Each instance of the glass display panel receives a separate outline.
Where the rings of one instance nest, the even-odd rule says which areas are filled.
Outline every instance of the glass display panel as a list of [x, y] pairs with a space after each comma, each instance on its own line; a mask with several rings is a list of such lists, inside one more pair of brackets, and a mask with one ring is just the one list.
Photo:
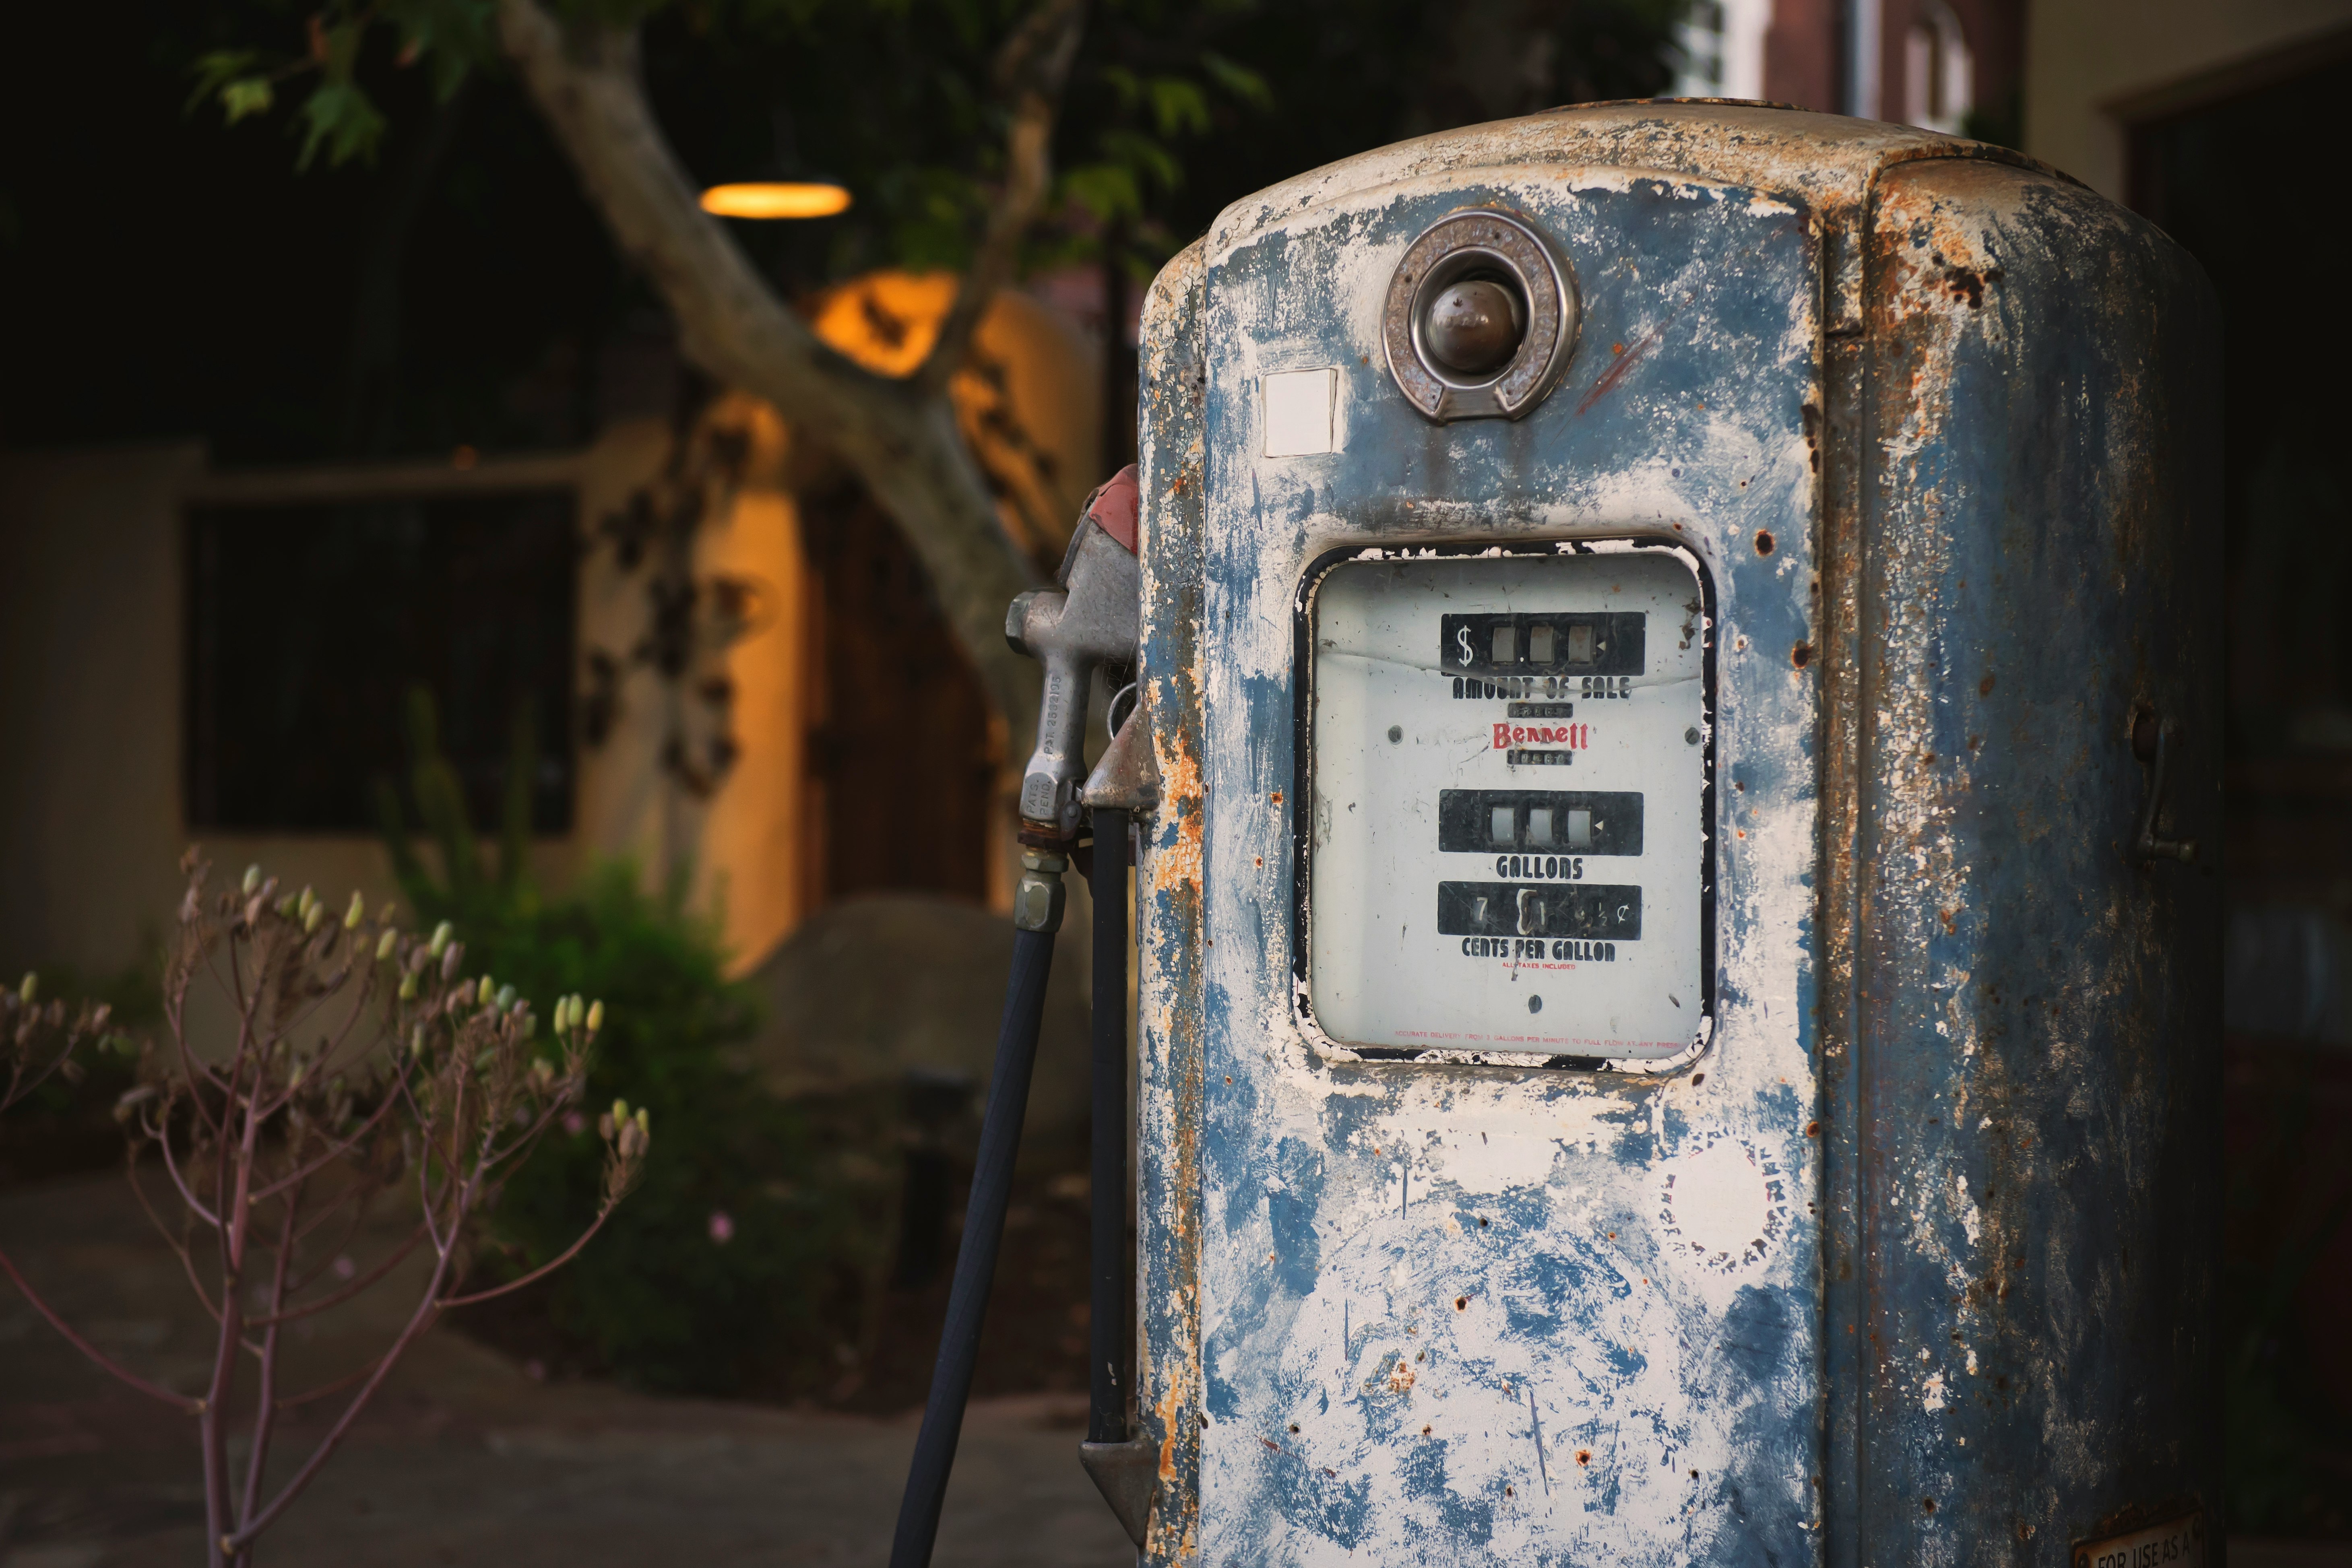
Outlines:
[[1630, 548], [1590, 553], [1348, 560], [1312, 585], [1306, 943], [1308, 999], [1317, 1024], [1334, 1040], [1377, 1055], [1595, 1061], [1655, 1059], [1685, 1051], [1702, 1033], [1706, 1007], [1707, 707], [1704, 591], [1693, 569], [1677, 551]]

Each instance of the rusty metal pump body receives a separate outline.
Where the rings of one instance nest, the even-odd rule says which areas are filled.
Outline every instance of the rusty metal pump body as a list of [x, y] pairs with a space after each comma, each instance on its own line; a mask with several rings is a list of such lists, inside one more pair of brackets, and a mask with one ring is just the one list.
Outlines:
[[[1171, 1564], [2052, 1564], [2144, 1535], [2189, 1552], [2218, 1527], [2219, 877], [2220, 714], [2218, 310], [2200, 272], [2153, 227], [2062, 175], [2007, 152], [1916, 130], [1756, 107], [1664, 103], [1589, 107], [1436, 135], [1318, 170], [1234, 204], [1153, 285], [1142, 321], [1139, 719], [1153, 779], [1139, 808], [1139, 1433], [1158, 1457], [1145, 1558]], [[1040, 787], [1041, 810], [1071, 799], [1067, 764]]]

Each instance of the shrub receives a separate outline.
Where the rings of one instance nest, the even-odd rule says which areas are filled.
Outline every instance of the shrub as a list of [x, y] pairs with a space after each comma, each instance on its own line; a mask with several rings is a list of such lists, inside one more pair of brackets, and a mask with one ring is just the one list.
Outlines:
[[[586, 994], [605, 998], [613, 1015], [591, 1069], [589, 1105], [620, 1093], [648, 1109], [662, 1135], [627, 1206], [541, 1296], [548, 1323], [569, 1357], [651, 1388], [696, 1393], [795, 1392], [829, 1375], [833, 1347], [854, 1338], [853, 1318], [879, 1248], [857, 1213], [878, 1197], [847, 1176], [806, 1114], [764, 1092], [732, 1057], [759, 1026], [756, 994], [727, 979], [717, 925], [688, 907], [683, 877], [648, 894], [635, 868], [620, 862], [593, 868], [570, 894], [543, 895], [523, 872], [528, 800], [510, 801], [503, 842], [492, 864], [478, 854], [454, 775], [434, 747], [430, 704], [413, 698], [411, 799], [436, 841], [443, 876], [433, 877], [408, 844], [400, 801], [388, 789], [381, 796], [396, 868], [407, 896], [425, 920], [450, 919], [465, 936], [472, 962], [528, 995]], [[491, 1223], [500, 1251], [483, 1261], [492, 1274], [533, 1269], [577, 1231], [597, 1198], [598, 1144], [592, 1127], [560, 1136], [507, 1187]]]

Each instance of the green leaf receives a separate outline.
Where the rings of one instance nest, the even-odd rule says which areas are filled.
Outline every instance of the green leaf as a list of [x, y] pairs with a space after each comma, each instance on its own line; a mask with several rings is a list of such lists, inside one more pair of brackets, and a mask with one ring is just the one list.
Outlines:
[[198, 57], [189, 68], [196, 82], [185, 107], [187, 111], [192, 113], [240, 78], [250, 76], [263, 59], [259, 52], [249, 49], [231, 49], [210, 52]]
[[1116, 163], [1094, 163], [1069, 169], [1060, 181], [1066, 200], [1074, 201], [1098, 220], [1105, 222], [1139, 215], [1142, 207], [1137, 181], [1129, 170]]
[[223, 105], [226, 122], [232, 125], [251, 115], [266, 114], [274, 104], [274, 89], [268, 78], [256, 76], [238, 78], [222, 85], [218, 95]]
[[1249, 106], [1264, 111], [1274, 108], [1274, 96], [1265, 78], [1259, 73], [1211, 51], [1203, 50], [1199, 57], [1202, 67], [1227, 94]]
[[485, 67], [498, 57], [496, 0], [379, 0], [373, 12], [394, 28], [402, 41], [396, 62], [404, 67], [422, 63], [429, 68], [436, 99], [446, 102], [473, 70]]
[[1106, 64], [1098, 68], [1098, 74], [1102, 80], [1113, 89], [1122, 110], [1130, 109], [1140, 99], [1143, 91], [1141, 81], [1133, 72], [1117, 65]]
[[1198, 84], [1183, 78], [1163, 77], [1151, 78], [1148, 86], [1159, 131], [1162, 137], [1205, 133], [1212, 125], [1207, 99]]
[[330, 83], [348, 82], [352, 78], [367, 28], [365, 20], [356, 19], [341, 22], [324, 30], [325, 54], [320, 63], [322, 73]]
[[1182, 183], [1181, 167], [1171, 152], [1153, 139], [1134, 131], [1113, 130], [1103, 132], [1099, 144], [1108, 157], [1139, 178], [1148, 178], [1159, 183], [1163, 190], [1174, 190]]
[[327, 150], [331, 166], [340, 166], [357, 158], [371, 158], [386, 128], [386, 121], [366, 92], [353, 81], [329, 79], [321, 82], [305, 101], [297, 120], [304, 139], [297, 167], [307, 171], [322, 147]]

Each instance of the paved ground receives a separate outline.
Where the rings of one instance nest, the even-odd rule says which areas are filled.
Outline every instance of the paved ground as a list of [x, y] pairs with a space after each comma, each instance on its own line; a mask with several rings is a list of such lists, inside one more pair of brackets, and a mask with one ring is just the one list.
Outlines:
[[[446, 1331], [420, 1343], [325, 1473], [264, 1542], [268, 1568], [465, 1564], [593, 1568], [604, 1563], [877, 1564], [885, 1560], [914, 1424], [641, 1396], [597, 1384], [539, 1384], [493, 1352]], [[0, 1568], [174, 1568], [201, 1560], [202, 1519], [192, 1424], [94, 1371], [0, 1283]], [[163, 1383], [199, 1387], [209, 1367], [208, 1329], [171, 1254], [152, 1237], [116, 1175], [56, 1182], [0, 1195], [0, 1240], [41, 1289], [110, 1352]], [[1131, 1551], [1076, 1463], [1084, 1408], [1058, 1397], [977, 1405], [968, 1423], [936, 1559], [942, 1568], [1104, 1568], [1131, 1561]], [[289, 1384], [331, 1377], [359, 1362], [394, 1307], [389, 1300], [291, 1348]]]
[[[267, 1568], [557, 1567], [883, 1563], [915, 1425], [641, 1396], [595, 1384], [541, 1384], [482, 1345], [446, 1331], [420, 1343], [336, 1459], [264, 1542]], [[191, 1424], [95, 1372], [9, 1289], [0, 1285], [0, 1568], [181, 1568], [202, 1560], [202, 1516]], [[102, 1347], [158, 1381], [194, 1389], [209, 1372], [208, 1328], [173, 1258], [147, 1228], [117, 1175], [60, 1181], [0, 1194], [0, 1245]], [[1058, 1398], [983, 1402], [970, 1416], [935, 1561], [942, 1568], [1114, 1568], [1133, 1554], [1075, 1461], [1084, 1406]], [[378, 1301], [292, 1347], [289, 1384], [334, 1377], [383, 1341], [397, 1294], [388, 1288]], [[2352, 1546], [2234, 1541], [2232, 1568], [2352, 1568]]]

